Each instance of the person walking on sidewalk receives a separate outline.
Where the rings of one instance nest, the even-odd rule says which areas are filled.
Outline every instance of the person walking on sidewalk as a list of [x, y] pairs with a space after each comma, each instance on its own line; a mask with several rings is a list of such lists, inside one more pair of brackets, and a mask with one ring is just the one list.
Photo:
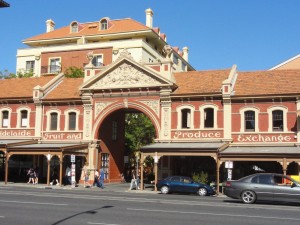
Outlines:
[[94, 181], [93, 186], [95, 186], [95, 185], [100, 188], [101, 186], [100, 182], [100, 178], [98, 170], [95, 170]]
[[83, 168], [84, 180], [84, 188], [87, 187], [92, 187], [92, 186], [89, 182], [89, 178], [90, 172], [87, 168], [87, 164], [88, 165], [87, 163]]
[[100, 171], [100, 179], [99, 177], [100, 182], [100, 186], [103, 190], [104, 186], [105, 172], [103, 169], [102, 169]]
[[136, 177], [135, 170], [132, 170], [131, 177], [131, 181], [129, 190], [132, 190], [133, 189], [133, 185], [135, 185], [136, 189], [138, 189], [137, 181]]

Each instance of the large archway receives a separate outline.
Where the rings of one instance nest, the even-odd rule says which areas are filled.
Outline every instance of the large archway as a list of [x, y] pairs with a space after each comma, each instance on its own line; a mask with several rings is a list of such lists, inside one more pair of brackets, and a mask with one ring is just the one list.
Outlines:
[[[138, 152], [140, 146], [133, 147], [125, 141], [129, 139], [125, 137], [125, 130], [128, 126], [127, 115], [141, 115], [147, 118], [148, 122], [150, 122], [153, 128], [154, 134], [154, 138], [158, 136], [158, 131], [157, 127], [153, 124], [152, 120], [143, 112], [134, 108], [122, 108], [111, 112], [104, 118], [99, 126], [97, 139], [101, 140], [96, 161], [96, 165], [97, 169], [103, 169], [105, 172], [105, 180], [108, 182], [121, 182], [121, 174], [128, 176], [129, 172], [133, 169], [139, 168], [139, 162], [136, 162], [136, 151]], [[141, 140], [141, 145], [151, 143], [153, 138], [149, 138], [149, 140]], [[144, 127], [140, 127], [141, 129], [145, 129]], [[132, 151], [134, 148], [135, 152]]]

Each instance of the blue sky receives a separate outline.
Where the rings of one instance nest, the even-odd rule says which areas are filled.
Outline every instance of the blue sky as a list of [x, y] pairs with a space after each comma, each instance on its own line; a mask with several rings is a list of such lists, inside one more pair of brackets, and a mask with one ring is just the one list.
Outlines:
[[15, 73], [17, 49], [27, 47], [22, 44], [22, 40], [45, 32], [46, 27], [45, 21], [50, 18], [54, 20], [57, 28], [69, 25], [74, 20], [82, 23], [96, 21], [104, 17], [108, 17], [112, 19], [132, 18], [145, 24], [145, 9], [150, 8], [154, 11], [154, 27], [160, 27], [161, 32], [166, 33], [168, 43], [173, 46], [181, 47], [189, 46], [189, 62], [196, 70], [204, 70], [230, 68], [233, 64], [237, 64], [238, 70], [243, 71], [268, 69], [290, 58], [300, 54], [299, 44], [300, 40], [300, 0], [189, 0], [111, 0], [107, 1], [91, 0], [6, 0], [10, 4], [9, 8], [0, 8], [1, 33], [0, 40], [0, 71], [6, 70]]

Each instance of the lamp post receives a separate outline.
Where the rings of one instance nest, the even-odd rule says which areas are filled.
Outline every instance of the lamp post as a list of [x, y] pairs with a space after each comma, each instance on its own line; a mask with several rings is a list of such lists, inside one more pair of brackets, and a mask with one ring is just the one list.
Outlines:
[[49, 154], [51, 153], [47, 154], [47, 186], [49, 186], [50, 182], [50, 168], [51, 154]]
[[157, 191], [157, 183], [158, 177], [157, 179], [158, 175], [158, 159], [159, 159], [157, 155], [157, 151], [156, 154], [154, 157], [154, 171], [155, 177], [154, 186], [154, 190]]

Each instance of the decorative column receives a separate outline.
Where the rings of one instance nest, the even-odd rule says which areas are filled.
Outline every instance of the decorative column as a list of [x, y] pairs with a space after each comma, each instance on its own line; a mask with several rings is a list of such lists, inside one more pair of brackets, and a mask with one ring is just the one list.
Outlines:
[[92, 133], [92, 128], [93, 110], [92, 99], [91, 94], [87, 93], [85, 93], [82, 98], [84, 110], [83, 125], [83, 140], [93, 140]]
[[7, 152], [4, 154], [6, 154], [5, 165], [5, 184], [7, 184], [8, 180], [8, 164], [10, 156], [11, 155]]
[[60, 168], [59, 175], [59, 180], [60, 186], [62, 186], [62, 182], [63, 182], [62, 178], [63, 168], [63, 157], [62, 153], [59, 157]]
[[163, 89], [160, 91], [161, 109], [161, 130], [159, 139], [164, 140], [170, 140], [171, 138], [171, 99], [170, 97], [171, 89]]
[[144, 165], [143, 167], [145, 157], [143, 153], [141, 153], [140, 164], [141, 175], [141, 179], [140, 183], [141, 185], [140, 190], [143, 190], [144, 188]]
[[47, 186], [49, 186], [50, 182], [50, 164], [52, 156], [50, 153], [46, 155], [47, 161]]
[[219, 184], [220, 180], [220, 165], [221, 163], [219, 158], [217, 155], [216, 162], [216, 194], [219, 195], [219, 186], [220, 182]]
[[154, 185], [154, 190], [157, 191], [157, 187], [158, 175], [158, 163], [160, 156], [157, 155], [157, 152], [155, 152], [154, 161], [154, 172], [155, 176]]

